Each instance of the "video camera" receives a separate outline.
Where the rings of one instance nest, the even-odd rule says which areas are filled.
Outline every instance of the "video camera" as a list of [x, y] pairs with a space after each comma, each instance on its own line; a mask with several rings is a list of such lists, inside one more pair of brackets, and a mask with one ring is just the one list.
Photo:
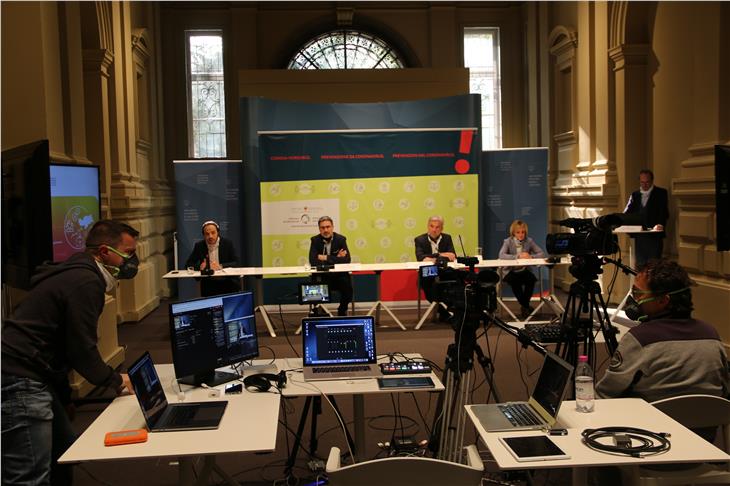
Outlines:
[[438, 276], [434, 283], [435, 294], [438, 300], [446, 304], [447, 308], [457, 314], [466, 312], [480, 315], [485, 311], [490, 314], [497, 310], [497, 298], [496, 285], [499, 281], [499, 275], [492, 269], [481, 269], [478, 274], [474, 269], [477, 259], [472, 257], [458, 257], [457, 262], [468, 265], [468, 269], [456, 269], [445, 266], [438, 266]]
[[[591, 255], [604, 255], [618, 252], [618, 244], [616, 235], [612, 233], [613, 229], [626, 224], [637, 222], [636, 216], [619, 213], [614, 213], [608, 215], [592, 218], [570, 218], [559, 221], [560, 225], [574, 229], [575, 233], [560, 233], [548, 234], [546, 240], [546, 247], [549, 254], [569, 254], [574, 256]], [[639, 216], [638, 222], [642, 221]]]

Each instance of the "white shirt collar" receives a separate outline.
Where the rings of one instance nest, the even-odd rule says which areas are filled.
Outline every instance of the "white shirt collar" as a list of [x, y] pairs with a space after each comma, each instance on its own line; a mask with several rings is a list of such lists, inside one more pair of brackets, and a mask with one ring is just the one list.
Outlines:
[[95, 259], [95, 261], [103, 276], [106, 284], [105, 292], [109, 293], [116, 288], [118, 282], [111, 274], [105, 266], [99, 261]]

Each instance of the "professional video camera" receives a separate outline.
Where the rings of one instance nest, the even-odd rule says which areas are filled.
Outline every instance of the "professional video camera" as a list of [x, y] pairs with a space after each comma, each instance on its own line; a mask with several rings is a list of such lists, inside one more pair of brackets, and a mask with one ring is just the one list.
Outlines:
[[464, 269], [454, 269], [447, 266], [439, 266], [438, 277], [435, 282], [435, 292], [438, 300], [447, 305], [448, 309], [456, 315], [465, 312], [475, 315], [481, 315], [485, 311], [491, 314], [497, 309], [497, 298], [496, 285], [499, 281], [499, 275], [491, 269], [482, 269], [477, 274], [474, 269], [477, 259], [472, 257], [458, 257], [456, 261], [468, 266], [468, 270]]
[[547, 234], [546, 245], [548, 253], [553, 254], [587, 255], [594, 254], [612, 254], [618, 250], [617, 237], [610, 231], [622, 224], [615, 214], [590, 219], [570, 218], [559, 221], [560, 225], [574, 229], [575, 233], [561, 233]]

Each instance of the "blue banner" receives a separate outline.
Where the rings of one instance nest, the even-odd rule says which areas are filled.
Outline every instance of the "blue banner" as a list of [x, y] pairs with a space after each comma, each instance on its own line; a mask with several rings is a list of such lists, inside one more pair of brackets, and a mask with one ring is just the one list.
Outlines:
[[[242, 221], [243, 206], [240, 197], [240, 187], [242, 179], [242, 161], [215, 161], [191, 160], [189, 161], [174, 161], [177, 211], [178, 269], [184, 270], [186, 261], [192, 250], [195, 242], [202, 239], [202, 224], [210, 219], [219, 223], [221, 236], [231, 239], [240, 261], [243, 252]], [[178, 294], [181, 299], [198, 297], [197, 284], [191, 278], [179, 281]]]
[[[547, 175], [548, 159], [548, 148], [523, 148], [488, 151], [482, 152], [481, 162], [480, 189], [484, 255], [485, 259], [496, 259], [504, 239], [508, 237], [510, 224], [516, 219], [521, 219], [528, 224], [528, 235], [546, 252], [545, 241], [547, 233], [548, 207]], [[542, 271], [544, 289], [548, 290], [549, 280], [547, 272]]]

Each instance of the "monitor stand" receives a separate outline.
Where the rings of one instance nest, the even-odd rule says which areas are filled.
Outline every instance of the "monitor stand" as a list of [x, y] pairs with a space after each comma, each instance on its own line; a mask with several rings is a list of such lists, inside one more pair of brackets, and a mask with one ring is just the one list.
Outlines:
[[241, 378], [237, 373], [234, 373], [212, 370], [208, 372], [186, 376], [179, 379], [179, 383], [200, 387], [203, 383], [210, 387], [216, 386]]

